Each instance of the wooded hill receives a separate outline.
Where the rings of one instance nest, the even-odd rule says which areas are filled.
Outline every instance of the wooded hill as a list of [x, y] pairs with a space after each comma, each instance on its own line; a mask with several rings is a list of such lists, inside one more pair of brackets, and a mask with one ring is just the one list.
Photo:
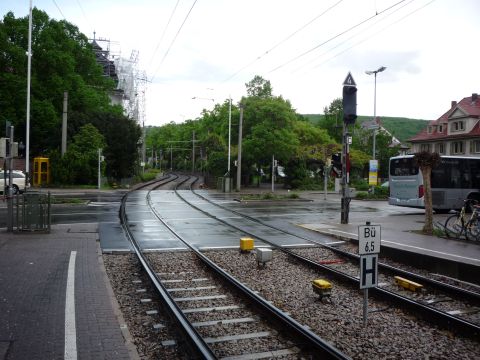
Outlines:
[[[418, 133], [422, 130], [427, 126], [428, 122], [427, 120], [406, 118], [400, 117], [385, 117], [381, 116], [380, 119], [382, 126], [403, 143], [408, 142], [409, 139]], [[304, 114], [303, 116], [307, 118], [311, 122], [316, 125], [318, 125], [319, 121], [324, 118], [324, 114]], [[365, 121], [369, 121], [373, 118], [370, 116], [360, 116], [356, 119], [361, 123]], [[341, 123], [339, 120], [339, 126]]]

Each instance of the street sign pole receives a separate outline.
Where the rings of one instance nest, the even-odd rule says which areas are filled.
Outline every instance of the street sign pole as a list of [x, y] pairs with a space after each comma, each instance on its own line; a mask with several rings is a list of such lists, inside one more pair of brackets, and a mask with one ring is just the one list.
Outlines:
[[366, 326], [368, 321], [368, 288], [366, 288], [363, 290], [364, 294], [363, 313], [363, 326]]
[[366, 326], [368, 319], [368, 288], [377, 286], [378, 280], [378, 255], [380, 251], [381, 239], [381, 229], [380, 225], [373, 225], [369, 222], [366, 222], [366, 225], [358, 226], [358, 235], [359, 247], [358, 251], [360, 256], [360, 289], [363, 289], [364, 294], [363, 313], [363, 325]]

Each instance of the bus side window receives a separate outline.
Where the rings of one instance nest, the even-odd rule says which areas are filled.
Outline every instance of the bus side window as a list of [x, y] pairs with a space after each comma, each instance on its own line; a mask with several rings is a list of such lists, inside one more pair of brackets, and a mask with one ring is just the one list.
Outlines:
[[454, 188], [460, 188], [461, 186], [461, 176], [459, 169], [451, 167], [451, 187]]

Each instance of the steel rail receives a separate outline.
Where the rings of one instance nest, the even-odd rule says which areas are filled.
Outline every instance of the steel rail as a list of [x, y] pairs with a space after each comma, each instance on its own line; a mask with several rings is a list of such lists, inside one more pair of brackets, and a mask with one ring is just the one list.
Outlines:
[[143, 254], [130, 229], [127, 222], [127, 218], [125, 210], [125, 206], [128, 194], [127, 192], [122, 199], [122, 203], [120, 211], [122, 225], [127, 237], [131, 243], [138, 258], [143, 268], [148, 275], [164, 304], [171, 317], [179, 326], [184, 338], [189, 346], [189, 348], [195, 357], [206, 359], [217, 359], [210, 348], [188, 320], [182, 311], [175, 302], [154, 271]]
[[[167, 223], [152, 205], [151, 208], [156, 217], [170, 230], [172, 234], [185, 244], [188, 248], [194, 252], [203, 263], [215, 272], [226, 281], [232, 285], [247, 298], [258, 308], [269, 315], [269, 317], [284, 326], [303, 342], [303, 346], [315, 352], [315, 356], [320, 358], [337, 359], [351, 359], [313, 332], [268, 302], [262, 297], [258, 295], [246, 286], [209, 259], [195, 247], [191, 245]], [[183, 199], [178, 193], [177, 188], [190, 179], [188, 178], [178, 184], [175, 193], [182, 199]], [[190, 184], [190, 188], [199, 179], [197, 178]], [[151, 201], [150, 195], [147, 195], [147, 199], [150, 205]]]
[[[419, 315], [423, 318], [431, 321], [433, 320], [435, 324], [444, 326], [448, 328], [453, 328], [464, 335], [476, 339], [480, 339], [480, 326], [442, 311], [415, 301], [403, 296], [382, 288], [376, 287], [370, 289], [372, 293], [384, 299], [395, 303]], [[205, 211], [187, 201], [185, 198], [177, 194], [182, 200], [197, 210], [210, 217], [247, 235], [252, 236], [268, 244], [274, 248], [288, 254], [298, 260], [316, 268], [330, 273], [340, 280], [345, 280], [359, 286], [359, 279], [353, 277], [324, 265], [315, 262], [280, 246], [264, 238], [246, 230], [236, 226]]]
[[[400, 269], [385, 263], [379, 262], [378, 267], [389, 271], [429, 285], [437, 289], [456, 296], [461, 296], [465, 299], [471, 301], [480, 302], [480, 293], [465, 289], [423, 276], [406, 270]], [[360, 256], [356, 254], [346, 251], [318, 242], [317, 241], [271, 225], [266, 223], [263, 221], [240, 212], [226, 207], [216, 203], [198, 193], [192, 189], [192, 193], [213, 205], [260, 224], [288, 235], [293, 236], [314, 243], [338, 254], [360, 262]]]

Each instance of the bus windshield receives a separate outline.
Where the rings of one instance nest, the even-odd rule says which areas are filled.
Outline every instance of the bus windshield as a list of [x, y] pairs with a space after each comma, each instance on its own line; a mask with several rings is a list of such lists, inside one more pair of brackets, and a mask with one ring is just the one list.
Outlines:
[[391, 159], [390, 166], [390, 176], [408, 176], [417, 175], [419, 171], [418, 167], [414, 165], [413, 157], [402, 157], [404, 158]]

